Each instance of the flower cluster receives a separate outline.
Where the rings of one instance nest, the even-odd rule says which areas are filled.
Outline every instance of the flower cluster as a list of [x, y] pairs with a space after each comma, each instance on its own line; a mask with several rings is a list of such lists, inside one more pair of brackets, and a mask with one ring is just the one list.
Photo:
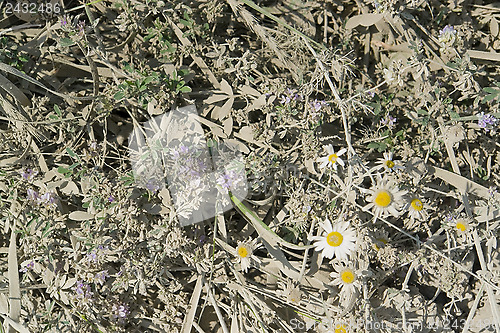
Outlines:
[[125, 322], [130, 313], [129, 305], [125, 304], [113, 304], [112, 308], [111, 309], [111, 319], [117, 323], [121, 325], [123, 325]]
[[29, 188], [28, 190], [27, 188], [27, 199], [33, 204], [44, 207], [49, 208], [55, 208], [57, 205], [57, 199], [54, 193], [50, 192], [47, 192], [41, 195], [33, 189]]
[[91, 289], [90, 285], [80, 280], [79, 279], [73, 289], [74, 293], [75, 293], [74, 298], [77, 304], [83, 306], [88, 304], [92, 302], [93, 300], [93, 293]]
[[451, 47], [455, 44], [456, 40], [457, 31], [455, 30], [453, 26], [447, 25], [439, 32], [438, 40], [441, 44], [443, 48], [447, 48]]
[[25, 171], [21, 172], [21, 177], [25, 180], [31, 182], [38, 173], [39, 172], [30, 168], [27, 168]]
[[484, 112], [481, 112], [476, 115], [478, 120], [478, 124], [480, 128], [482, 128], [487, 132], [491, 130], [492, 130], [493, 133], [498, 121], [499, 120], [492, 115], [490, 114], [484, 114]]
[[302, 96], [294, 89], [287, 88], [284, 93], [284, 94], [281, 95], [280, 103], [284, 106], [288, 105], [292, 101], [298, 101], [302, 100]]

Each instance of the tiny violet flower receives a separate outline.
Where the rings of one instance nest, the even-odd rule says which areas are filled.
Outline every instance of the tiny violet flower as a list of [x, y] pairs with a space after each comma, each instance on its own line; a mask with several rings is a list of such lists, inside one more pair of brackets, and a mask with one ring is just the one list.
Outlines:
[[316, 100], [309, 102], [310, 107], [313, 113], [314, 112], [318, 112], [328, 104], [325, 101], [321, 100], [314, 99]]
[[21, 172], [21, 175], [23, 179], [28, 181], [32, 181], [34, 178], [38, 173], [38, 171], [36, 171], [30, 168], [27, 168], [25, 171]]
[[441, 31], [440, 29], [438, 40], [444, 48], [445, 47], [452, 47], [454, 44], [456, 40], [456, 36], [457, 32], [454, 28], [454, 27], [450, 25], [446, 25]]
[[40, 199], [39, 194], [34, 190], [29, 188], [28, 190], [27, 188], [27, 198], [30, 202], [35, 203]]
[[382, 119], [381, 118], [380, 124], [386, 126], [391, 129], [394, 127], [396, 122], [397, 122], [397, 118], [393, 117], [389, 115], [386, 115], [388, 116]]
[[499, 120], [492, 115], [490, 114], [484, 114], [484, 112], [483, 112], [476, 114], [478, 121], [478, 123], [479, 127], [483, 128], [487, 132], [495, 128], [496, 125], [498, 121]]
[[124, 324], [127, 318], [130, 313], [129, 306], [126, 304], [114, 304], [111, 309], [111, 316], [112, 320], [120, 324]]
[[21, 272], [25, 273], [29, 270], [32, 270], [34, 267], [35, 263], [32, 259], [30, 262], [29, 260], [26, 264], [24, 263], [21, 264], [21, 269], [18, 271]]
[[75, 297], [76, 301], [80, 302], [83, 304], [87, 303], [92, 302], [93, 293], [92, 292], [90, 286], [84, 282], [80, 280], [79, 282], [78, 280], [73, 290], [75, 293]]
[[109, 195], [108, 200], [110, 202], [114, 202], [115, 200], [115, 198], [111, 195]]
[[102, 285], [100, 286], [104, 285], [105, 282], [108, 277], [109, 277], [108, 270], [104, 270], [95, 274], [94, 278], [94, 282], [97, 284]]
[[280, 103], [283, 105], [288, 105], [291, 101], [290, 97], [283, 95], [281, 97]]
[[47, 192], [40, 196], [38, 200], [37, 200], [39, 205], [47, 207], [55, 207], [56, 205], [56, 199], [55, 195], [51, 192]]

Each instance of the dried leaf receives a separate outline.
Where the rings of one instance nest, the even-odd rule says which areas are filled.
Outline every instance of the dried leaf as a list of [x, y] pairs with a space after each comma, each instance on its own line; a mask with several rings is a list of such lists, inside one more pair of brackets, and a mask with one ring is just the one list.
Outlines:
[[87, 212], [81, 211], [75, 211], [69, 214], [69, 218], [76, 221], [82, 221], [89, 220], [94, 218], [94, 215]]
[[204, 103], [209, 104], [211, 104], [228, 99], [228, 97], [227, 95], [219, 94], [215, 94], [204, 100]]
[[490, 31], [493, 37], [497, 37], [499, 33], [499, 25], [497, 20], [493, 17], [492, 17], [489, 23], [490, 23]]
[[224, 79], [222, 79], [221, 84], [221, 91], [230, 96], [234, 95], [233, 94], [233, 91], [231, 87], [228, 82]]
[[[8, 269], [9, 291], [9, 297], [10, 303], [9, 316], [16, 324], [19, 320], [21, 311], [21, 296], [19, 280], [19, 270], [17, 258], [16, 234], [14, 228], [11, 233], [9, 249], [8, 258]], [[9, 325], [14, 326], [10, 323], [9, 321]], [[13, 331], [9, 329], [9, 332]]]
[[363, 14], [354, 16], [350, 18], [347, 22], [345, 26], [346, 29], [351, 29], [355, 28], [360, 25], [366, 27], [373, 25], [377, 23], [381, 20], [382, 20], [384, 16], [383, 14], [376, 13], [373, 13], [369, 14]]

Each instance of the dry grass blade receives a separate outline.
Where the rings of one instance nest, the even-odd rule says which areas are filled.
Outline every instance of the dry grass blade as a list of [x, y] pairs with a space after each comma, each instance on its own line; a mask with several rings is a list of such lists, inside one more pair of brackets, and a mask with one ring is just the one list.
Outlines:
[[[10, 243], [9, 247], [8, 260], [8, 269], [9, 291], [9, 299], [10, 303], [9, 318], [13, 321], [17, 323], [19, 321], [21, 312], [21, 296], [19, 278], [19, 269], [17, 259], [17, 254], [16, 235], [14, 227], [11, 232]], [[9, 322], [10, 327], [8, 332], [11, 333], [15, 330], [20, 331], [16, 328]]]
[[199, 275], [193, 292], [190, 301], [190, 308], [184, 320], [182, 331], [182, 333], [190, 333], [192, 328], [197, 309], [198, 309], [198, 304], [200, 297], [203, 285], [203, 279], [202, 275]]
[[24, 73], [10, 66], [0, 62], [0, 70], [8, 73], [23, 79], [41, 88], [50, 92], [55, 95], [67, 99], [82, 100], [92, 100], [96, 98], [96, 96], [82, 97], [66, 95], [46, 87], [45, 85], [32, 78]]
[[11, 319], [10, 317], [0, 313], [0, 316], [4, 319], [4, 323], [6, 323], [11, 326], [10, 327], [15, 329], [17, 332], [22, 333], [30, 333], [30, 331], [24, 326]]
[[21, 105], [26, 106], [31, 106], [31, 102], [30, 101], [24, 93], [11, 82], [6, 78], [2, 75], [0, 73], [0, 87], [4, 90], [19, 102]]

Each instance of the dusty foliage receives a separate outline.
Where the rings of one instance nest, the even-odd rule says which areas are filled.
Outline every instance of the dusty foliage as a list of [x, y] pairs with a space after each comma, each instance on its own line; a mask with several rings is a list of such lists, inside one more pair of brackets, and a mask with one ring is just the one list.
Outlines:
[[[28, 16], [21, 5], [3, 3], [0, 40], [0, 209], [1, 246], [0, 313], [3, 331], [36, 332], [457, 332], [500, 331], [500, 314], [496, 300], [500, 287], [497, 241], [500, 210], [499, 75], [499, 7], [487, 1], [365, 0], [260, 1], [244, 0], [147, 1], [101, 0], [85, 3], [56, 0]], [[165, 147], [162, 140], [172, 132], [160, 123], [149, 155], [130, 151], [130, 134], [141, 133], [141, 124], [188, 105], [197, 109], [204, 137], [199, 151], [183, 145]], [[177, 192], [147, 158], [154, 155], [159, 164], [168, 156], [167, 168], [185, 191]], [[213, 154], [222, 156], [218, 167], [227, 170], [211, 179], [200, 179]], [[229, 168], [225, 161], [236, 152], [243, 157], [243, 165]], [[208, 195], [215, 206], [212, 216], [200, 213]], [[235, 189], [246, 184], [246, 197], [233, 196]], [[204, 217], [200, 223], [181, 223], [194, 215]], [[139, 159], [140, 176], [130, 160]]]

